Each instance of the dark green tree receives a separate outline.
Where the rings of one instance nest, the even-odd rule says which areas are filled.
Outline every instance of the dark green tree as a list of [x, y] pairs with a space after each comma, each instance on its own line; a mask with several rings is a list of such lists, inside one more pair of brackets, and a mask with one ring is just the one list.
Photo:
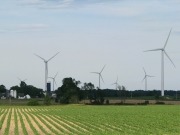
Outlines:
[[61, 103], [66, 103], [64, 104], [71, 103], [78, 103], [78, 102], [80, 99], [80, 88], [78, 86], [80, 83], [80, 81], [76, 81], [75, 79], [69, 78], [64, 78], [62, 82], [64, 84], [56, 90], [57, 98], [60, 102]]
[[12, 90], [16, 90], [18, 94], [19, 93], [23, 93], [24, 95], [28, 95], [26, 94], [30, 95], [31, 98], [34, 98], [39, 97], [39, 98], [43, 97], [43, 90], [35, 87], [31, 85], [27, 85], [23, 80], [22, 82], [21, 80], [20, 87], [16, 85], [17, 86], [13, 86], [9, 89]]
[[0, 93], [6, 93], [6, 87], [4, 85], [0, 85]]

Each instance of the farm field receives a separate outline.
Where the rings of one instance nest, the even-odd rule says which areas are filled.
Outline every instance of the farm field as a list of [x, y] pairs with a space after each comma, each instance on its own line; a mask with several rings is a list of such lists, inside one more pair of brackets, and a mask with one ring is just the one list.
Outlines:
[[104, 134], [123, 135], [164, 135], [162, 134], [171, 135], [180, 135], [180, 106], [176, 105], [168, 105], [156, 106], [149, 105], [151, 106], [99, 106], [77, 105], [62, 105], [60, 106], [40, 106], [36, 107], [22, 106], [0, 106], [0, 135], [49, 135], [67, 134], [78, 135], [85, 135], [89, 134], [94, 135]]

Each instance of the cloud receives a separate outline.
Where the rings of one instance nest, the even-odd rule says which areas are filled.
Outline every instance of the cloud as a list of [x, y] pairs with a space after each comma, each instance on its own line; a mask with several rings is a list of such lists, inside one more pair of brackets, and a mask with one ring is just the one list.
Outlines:
[[0, 26], [0, 33], [13, 32], [25, 32], [36, 31], [40, 31], [48, 28], [48, 25], [44, 24], [21, 24], [19, 25], [4, 26]]
[[127, 3], [122, 0], [111, 1], [107, 0], [19, 0], [20, 4], [24, 6], [32, 6], [39, 9], [77, 9], [86, 11], [90, 13], [103, 14], [111, 15], [126, 16], [133, 16], [141, 14], [144, 10], [143, 3], [139, 5], [138, 5], [134, 2], [128, 1]]
[[18, 26], [18, 28], [23, 29], [36, 29], [34, 30], [39, 29], [43, 29], [49, 27], [45, 24], [22, 24]]
[[[108, 3], [110, 2], [109, 0], [18, 0], [20, 4], [24, 6], [24, 5], [29, 6], [33, 6], [37, 7], [41, 9], [59, 9], [63, 8], [76, 7], [74, 8], [85, 6], [100, 4], [104, 3]], [[122, 0], [116, 0], [116, 1], [117, 2]], [[113, 2], [116, 2], [114, 1], [112, 1], [111, 2], [111, 3]]]
[[19, 0], [19, 3], [24, 6], [24, 5], [27, 6], [35, 6], [41, 9], [54, 9], [65, 8], [69, 7], [73, 4], [74, 0]]

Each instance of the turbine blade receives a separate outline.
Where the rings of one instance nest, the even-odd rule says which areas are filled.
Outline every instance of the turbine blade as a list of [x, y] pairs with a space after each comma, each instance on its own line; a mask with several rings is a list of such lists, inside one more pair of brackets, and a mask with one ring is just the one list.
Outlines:
[[48, 60], [46, 61], [49, 61], [55, 57], [59, 52], [57, 53]]
[[18, 80], [21, 81], [23, 81], [21, 79], [17, 77]]
[[55, 79], [58, 74], [58, 71], [54, 77]]
[[164, 48], [159, 48], [157, 49], [147, 50], [143, 52], [155, 51], [159, 51], [163, 49]]
[[146, 79], [146, 75], [145, 75], [142, 81], [142, 82]]
[[55, 80], [54, 80], [56, 87], [57, 85], [57, 84]]
[[23, 82], [24, 82], [28, 79], [24, 79]]
[[166, 55], [173, 65], [175, 68], [175, 65], [171, 59], [166, 52], [167, 51], [164, 51], [165, 55]]
[[45, 61], [47, 61], [45, 59], [38, 55], [34, 53], [34, 55], [35, 55], [41, 59]]
[[154, 77], [156, 76], [146, 75], [149, 77]]
[[106, 65], [105, 64], [100, 73], [102, 73], [102, 72], [104, 69]]
[[146, 72], [143, 66], [143, 70], [146, 76]]
[[165, 43], [164, 48], [164, 50], [167, 45], [167, 43], [169, 39], [172, 29], [173, 28], [171, 28], [167, 38]]
[[104, 81], [102, 75], [100, 73], [100, 77], [102, 80], [104, 84]]
[[91, 73], [100, 74], [97, 72], [89, 72]]

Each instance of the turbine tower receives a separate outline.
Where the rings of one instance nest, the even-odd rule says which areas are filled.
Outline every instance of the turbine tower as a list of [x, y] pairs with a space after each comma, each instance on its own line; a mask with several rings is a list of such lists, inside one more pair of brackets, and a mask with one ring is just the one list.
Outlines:
[[164, 96], [164, 53], [171, 62], [174, 66], [175, 68], [175, 65], [171, 59], [168, 55], [166, 51], [165, 50], [165, 49], [167, 45], [167, 43], [169, 39], [172, 29], [171, 29], [167, 38], [165, 44], [163, 48], [154, 49], [145, 51], [145, 52], [152, 51], [161, 51], [161, 96]]
[[111, 85], [115, 85], [116, 87], [116, 91], [118, 87], [118, 75], [117, 78], [116, 82]]
[[48, 72], [48, 62], [54, 58], [59, 52], [57, 53], [51, 57], [51, 58], [47, 60], [36, 54], [33, 55], [35, 55], [44, 61], [45, 65], [45, 90], [47, 93], [47, 86]]
[[145, 91], [147, 91], [147, 78], [150, 77], [155, 77], [153, 76], [147, 75], [147, 74], [144, 68], [143, 69], [145, 75], [143, 79], [143, 82], [145, 79]]
[[53, 92], [54, 90], [54, 84], [58, 85], [57, 84], [55, 79], [58, 74], [57, 72], [56, 75], [53, 77], [47, 77], [53, 80]]
[[104, 82], [103, 78], [101, 73], [102, 73], [106, 65], [104, 65], [104, 66], [100, 72], [90, 72], [92, 73], [100, 75], [99, 76], [99, 90], [101, 85], [101, 83], [100, 85], [101, 78], [103, 82]]

